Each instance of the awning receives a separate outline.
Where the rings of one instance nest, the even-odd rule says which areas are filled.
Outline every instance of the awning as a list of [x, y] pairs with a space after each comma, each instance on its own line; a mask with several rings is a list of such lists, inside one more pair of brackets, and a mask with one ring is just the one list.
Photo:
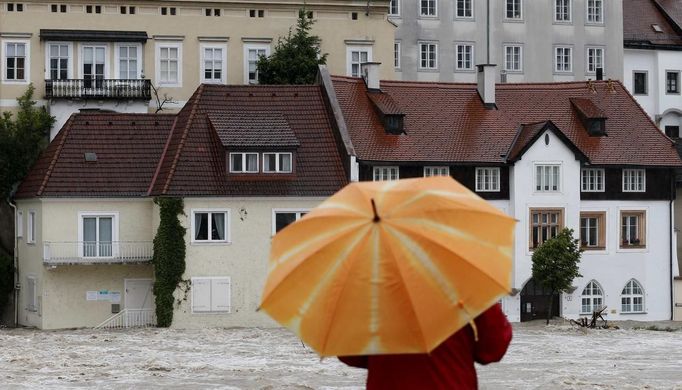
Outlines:
[[113, 31], [91, 30], [76, 30], [54, 29], [40, 29], [40, 40], [70, 41], [103, 42], [139, 42], [143, 43], [148, 40], [148, 36], [146, 32], [142, 31]]

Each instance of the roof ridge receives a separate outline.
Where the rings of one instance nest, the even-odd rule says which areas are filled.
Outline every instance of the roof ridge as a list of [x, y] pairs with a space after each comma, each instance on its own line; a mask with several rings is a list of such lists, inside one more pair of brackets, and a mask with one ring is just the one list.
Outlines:
[[75, 114], [72, 114], [68, 120], [62, 128], [63, 133], [60, 140], [54, 153], [51, 161], [46, 171], [42, 182], [37, 192], [36, 191], [36, 196], [41, 196], [50, 178], [52, 172], [65, 143], [65, 142], [74, 120]]
[[175, 129], [176, 124], [178, 119], [178, 115], [176, 114], [163, 150], [151, 181], [147, 192], [147, 196], [150, 196], [152, 192], [161, 169], [164, 160]]

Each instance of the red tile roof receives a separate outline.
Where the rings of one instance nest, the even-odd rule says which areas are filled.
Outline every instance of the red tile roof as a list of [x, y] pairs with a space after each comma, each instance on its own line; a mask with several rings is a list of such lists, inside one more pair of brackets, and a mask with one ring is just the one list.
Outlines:
[[[387, 135], [371, 105], [364, 82], [360, 79], [345, 77], [333, 77], [333, 83], [358, 159], [368, 161], [394, 161], [472, 163], [503, 163], [521, 125], [550, 121], [595, 165], [670, 166], [681, 165], [672, 141], [660, 132], [619, 81], [523, 84], [498, 84], [496, 94], [497, 111], [485, 109], [477, 92], [476, 84], [436, 83], [396, 81], [381, 81], [381, 90], [392, 98], [405, 114], [405, 135]], [[606, 122], [607, 137], [590, 137], [572, 106], [570, 98], [590, 99], [608, 118]]]
[[[682, 3], [678, 0], [623, 0], [623, 28], [625, 47], [632, 47], [653, 48], [671, 46], [682, 46], [682, 34], [679, 33], [682, 20]], [[658, 25], [662, 32], [656, 32], [651, 25]]]
[[216, 130], [221, 141], [224, 146], [241, 147], [274, 147], [298, 147], [300, 143], [282, 113], [265, 111], [230, 111], [209, 114], [209, 118]]

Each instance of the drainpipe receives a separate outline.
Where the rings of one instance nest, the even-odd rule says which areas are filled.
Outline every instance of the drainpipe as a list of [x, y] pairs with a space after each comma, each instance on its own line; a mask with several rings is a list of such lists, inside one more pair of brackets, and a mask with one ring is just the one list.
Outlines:
[[486, 59], [486, 64], [490, 64], [490, 11], [490, 0], [487, 0], [487, 4], [486, 6], [487, 10], [486, 25], [487, 54]]
[[673, 290], [674, 286], [673, 277], [673, 258], [674, 254], [673, 249], [674, 242], [673, 241], [674, 234], [673, 233], [673, 214], [674, 210], [673, 201], [671, 198], [670, 203], [670, 209], [669, 207], [670, 214], [669, 218], [670, 236], [670, 247], [669, 245], [670, 253], [670, 296], [671, 312], [671, 316], [670, 320], [673, 321], [675, 307], [674, 300], [674, 294]]
[[13, 291], [14, 311], [15, 311], [14, 316], [15, 321], [14, 326], [18, 328], [19, 308], [18, 302], [19, 298], [18, 293], [19, 279], [18, 256], [17, 216], [17, 209], [16, 205], [13, 201], [9, 200], [7, 202], [13, 210], [14, 226], [14, 249], [13, 253], [14, 273], [14, 287]]

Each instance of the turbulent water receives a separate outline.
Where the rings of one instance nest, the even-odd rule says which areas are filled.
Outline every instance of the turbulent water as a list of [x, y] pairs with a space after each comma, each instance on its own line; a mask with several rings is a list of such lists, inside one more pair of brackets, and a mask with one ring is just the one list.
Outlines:
[[[0, 329], [0, 388], [210, 388], [235, 389], [359, 389], [364, 387], [365, 373], [361, 370], [346, 367], [335, 359], [322, 360], [287, 331], [280, 329], [241, 329], [100, 331], [90, 330], [42, 331], [19, 329]], [[682, 332], [665, 332], [634, 330], [580, 330], [566, 326], [536, 326], [517, 325], [514, 331], [514, 339], [507, 354], [501, 363], [478, 368], [481, 389], [682, 389]]]

